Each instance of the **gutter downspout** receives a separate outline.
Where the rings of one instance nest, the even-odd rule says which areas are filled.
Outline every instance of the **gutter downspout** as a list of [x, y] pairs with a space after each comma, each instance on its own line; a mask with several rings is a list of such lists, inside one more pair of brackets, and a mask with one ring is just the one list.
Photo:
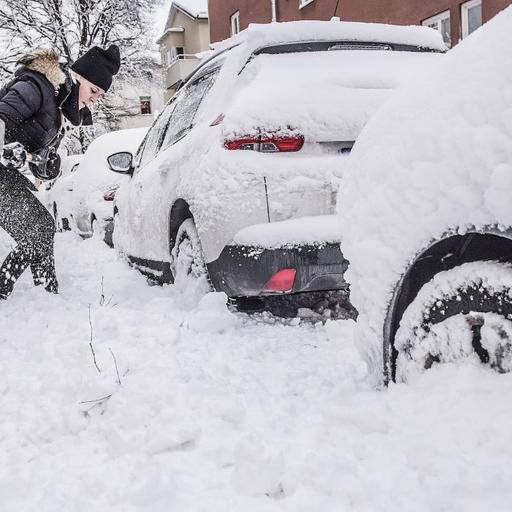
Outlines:
[[272, 10], [272, 18], [271, 22], [277, 22], [277, 10], [276, 1], [278, 0], [271, 0]]

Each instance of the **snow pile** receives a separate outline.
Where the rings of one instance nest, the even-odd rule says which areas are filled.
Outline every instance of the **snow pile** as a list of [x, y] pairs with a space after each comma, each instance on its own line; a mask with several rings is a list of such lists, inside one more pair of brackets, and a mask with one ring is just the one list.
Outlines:
[[342, 230], [342, 249], [351, 263], [347, 276], [351, 284], [353, 302], [359, 312], [360, 339], [368, 345], [376, 376], [382, 371], [382, 332], [388, 304], [395, 286], [414, 257], [433, 240], [452, 230], [463, 232], [472, 226], [481, 227], [488, 225], [512, 226], [512, 210], [510, 203], [512, 176], [512, 31], [512, 8], [508, 8], [453, 49], [432, 68], [401, 89], [366, 126], [352, 151], [352, 171], [347, 174], [338, 201]]
[[[290, 325], [265, 316], [253, 318], [227, 312], [220, 293], [201, 298], [173, 286], [151, 287], [99, 240], [81, 240], [72, 233], [57, 234], [56, 258], [62, 294], [54, 297], [34, 288], [28, 275], [23, 277], [9, 300], [0, 304], [0, 401], [0, 507], [1, 511], [144, 512], [225, 510], [297, 512], [302, 511], [457, 510], [508, 510], [512, 497], [512, 434], [509, 405], [512, 398], [512, 374], [500, 375], [483, 367], [448, 365], [432, 369], [410, 385], [394, 385], [382, 392], [367, 386], [368, 368], [353, 337], [353, 321]], [[226, 313], [237, 319], [229, 329], [198, 331], [185, 319], [208, 311], [212, 325]], [[89, 343], [94, 347], [99, 372], [95, 366]]]
[[71, 172], [72, 168], [77, 164], [78, 164], [82, 161], [84, 154], [79, 154], [77, 155], [73, 155], [67, 156], [62, 159], [61, 169], [61, 173], [59, 178], [68, 176]]
[[304, 217], [285, 221], [254, 225], [243, 229], [234, 236], [233, 244], [271, 248], [275, 248], [290, 245], [315, 244], [339, 241], [339, 235], [340, 229], [338, 217], [335, 215], [320, 215], [312, 217]]
[[225, 114], [223, 130], [227, 140], [259, 131], [284, 131], [289, 126], [301, 134], [309, 141], [354, 141], [367, 121], [385, 101], [396, 87], [439, 59], [439, 54], [414, 52], [338, 50], [331, 51], [270, 55], [259, 55], [250, 61], [240, 76], [239, 89]]

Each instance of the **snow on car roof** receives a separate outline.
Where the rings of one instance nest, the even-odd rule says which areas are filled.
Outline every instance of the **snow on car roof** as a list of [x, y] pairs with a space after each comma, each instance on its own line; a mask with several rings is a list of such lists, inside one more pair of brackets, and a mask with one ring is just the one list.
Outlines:
[[215, 49], [222, 50], [241, 43], [245, 43], [253, 48], [257, 48], [281, 43], [301, 41], [354, 41], [412, 45], [438, 51], [446, 51], [446, 46], [439, 32], [428, 27], [420, 26], [401, 26], [371, 23], [343, 22], [336, 19], [329, 21], [300, 21], [265, 24], [250, 24], [248, 28], [229, 39], [213, 45]]
[[512, 7], [509, 7], [450, 51], [433, 66], [395, 94], [370, 121], [362, 132], [352, 151], [350, 171], [346, 173], [338, 200], [341, 217], [343, 252], [351, 262], [347, 276], [351, 285], [352, 301], [360, 314], [358, 321], [362, 343], [366, 340], [374, 350], [375, 360], [380, 361], [382, 332], [388, 305], [396, 285], [414, 258], [432, 242], [447, 233], [492, 225], [512, 226], [512, 53]]

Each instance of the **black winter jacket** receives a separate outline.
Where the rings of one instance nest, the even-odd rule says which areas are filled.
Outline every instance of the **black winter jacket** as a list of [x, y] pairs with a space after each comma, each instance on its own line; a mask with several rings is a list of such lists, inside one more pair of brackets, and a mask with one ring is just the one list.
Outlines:
[[14, 78], [0, 90], [0, 118], [5, 122], [5, 143], [20, 142], [30, 154], [50, 146], [58, 147], [61, 139], [62, 115], [69, 119], [74, 126], [92, 124], [92, 118], [90, 112], [87, 108], [79, 109], [78, 96], [79, 84], [73, 82], [69, 74], [61, 68], [57, 54], [50, 50], [37, 50], [20, 60], [21, 67], [16, 71]]

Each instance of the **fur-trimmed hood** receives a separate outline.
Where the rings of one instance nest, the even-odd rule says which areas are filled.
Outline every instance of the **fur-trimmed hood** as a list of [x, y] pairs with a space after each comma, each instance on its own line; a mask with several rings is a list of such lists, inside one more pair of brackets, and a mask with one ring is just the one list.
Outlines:
[[61, 67], [59, 60], [59, 56], [53, 49], [38, 48], [33, 50], [21, 58], [17, 63], [30, 70], [38, 72], [45, 76], [55, 89], [57, 91], [66, 80], [66, 74]]

